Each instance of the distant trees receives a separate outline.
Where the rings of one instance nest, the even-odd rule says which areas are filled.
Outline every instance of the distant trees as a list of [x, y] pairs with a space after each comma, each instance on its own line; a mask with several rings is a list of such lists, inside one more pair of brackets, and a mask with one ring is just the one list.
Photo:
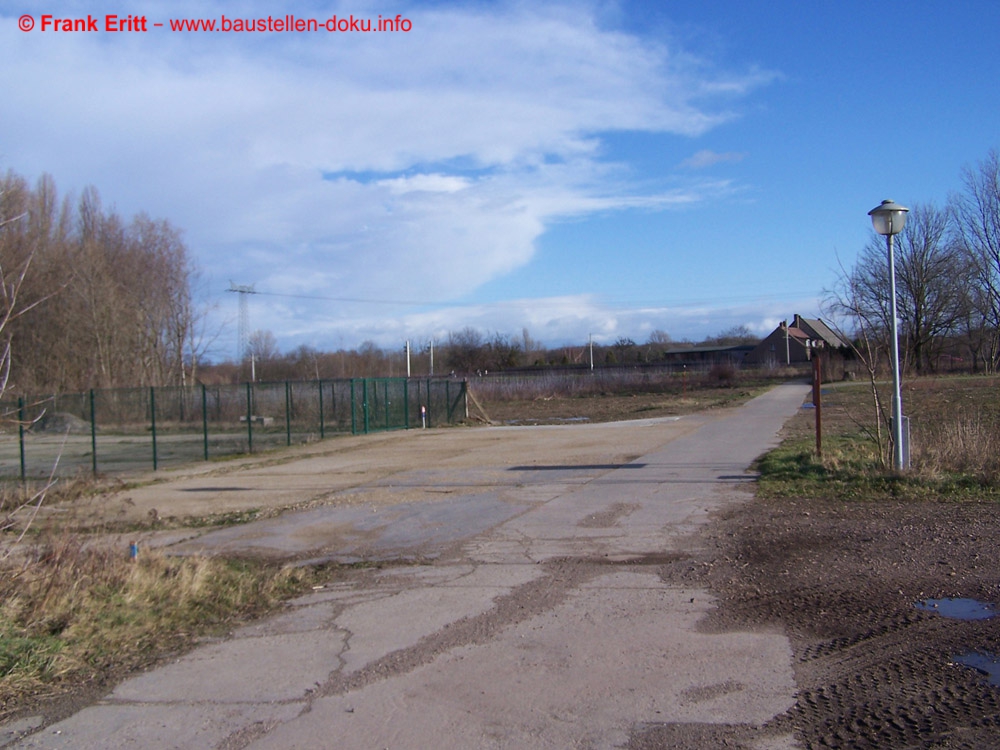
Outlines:
[[664, 346], [671, 344], [673, 340], [667, 332], [659, 329], [654, 329], [649, 335], [647, 342], [649, 345]]
[[705, 339], [702, 344], [708, 346], [735, 346], [751, 344], [756, 344], [760, 341], [760, 337], [756, 335], [745, 325], [737, 325], [729, 328], [712, 337]]
[[524, 364], [525, 345], [535, 346], [526, 328], [520, 338], [497, 332], [489, 340], [474, 328], [467, 327], [459, 331], [449, 333], [445, 348], [445, 362], [449, 370], [459, 373], [485, 372], [494, 371], [520, 366]]
[[0, 225], [0, 265], [5, 269], [32, 264], [20, 290], [22, 303], [29, 309], [10, 324], [12, 385], [23, 392], [184, 383], [187, 371], [199, 354], [197, 335], [200, 314], [192, 300], [191, 284], [195, 271], [179, 231], [166, 221], [159, 221], [142, 214], [126, 221], [112, 210], [104, 209], [95, 188], [86, 189], [74, 207], [68, 199], [60, 201], [52, 178], [43, 176], [32, 190], [23, 178], [9, 171], [0, 181], [0, 215], [23, 217]]

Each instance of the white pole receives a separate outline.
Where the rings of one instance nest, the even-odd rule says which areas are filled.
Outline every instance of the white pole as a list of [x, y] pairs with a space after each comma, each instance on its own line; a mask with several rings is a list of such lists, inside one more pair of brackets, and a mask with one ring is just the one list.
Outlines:
[[904, 457], [901, 392], [898, 335], [895, 271], [894, 267], [893, 234], [887, 234], [888, 259], [890, 278], [891, 338], [891, 348], [893, 375], [893, 398], [892, 402], [893, 440], [893, 467], [897, 472], [907, 468], [904, 464]]

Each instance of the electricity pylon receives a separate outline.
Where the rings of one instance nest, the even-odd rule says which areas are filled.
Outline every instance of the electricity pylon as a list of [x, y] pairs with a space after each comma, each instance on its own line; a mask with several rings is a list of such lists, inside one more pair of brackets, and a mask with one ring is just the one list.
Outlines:
[[240, 364], [246, 359], [249, 353], [249, 319], [248, 294], [257, 294], [253, 285], [237, 285], [231, 281], [230, 288], [226, 291], [239, 293], [238, 351], [237, 356], [237, 360]]

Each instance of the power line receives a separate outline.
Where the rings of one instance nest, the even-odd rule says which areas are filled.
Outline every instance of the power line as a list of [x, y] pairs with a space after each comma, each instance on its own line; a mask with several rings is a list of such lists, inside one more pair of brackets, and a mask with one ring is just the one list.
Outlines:
[[[721, 300], [710, 296], [645, 300], [632, 297], [609, 297], [586, 293], [580, 296], [588, 297], [595, 306], [621, 312], [650, 308], [671, 309], [708, 306], [717, 307], [722, 304], [739, 305], [758, 303], [780, 303], [820, 295], [801, 290], [791, 291], [784, 290], [773, 294], [758, 294], [730, 295]], [[380, 299], [271, 292], [256, 290], [251, 285], [241, 297], [241, 302], [245, 302], [245, 294], [249, 293], [280, 298], [362, 304], [448, 307], [452, 308], [471, 307], [485, 307], [494, 308], [515, 305], [519, 303], [530, 303], [532, 307], [564, 307], [568, 299], [579, 295], [557, 295], [547, 298], [530, 298], [485, 302], [468, 301], [460, 302], [445, 302], [428, 300]], [[232, 286], [228, 291], [240, 291], [245, 288]]]

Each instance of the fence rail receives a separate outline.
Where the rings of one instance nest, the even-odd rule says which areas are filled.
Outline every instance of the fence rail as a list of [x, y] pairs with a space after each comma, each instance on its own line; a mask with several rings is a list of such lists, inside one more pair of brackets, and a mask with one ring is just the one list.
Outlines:
[[360, 378], [348, 379], [209, 386], [98, 390], [80, 393], [21, 398], [0, 403], [0, 478], [37, 478], [72, 474], [83, 470], [98, 473], [116, 473], [218, 458], [313, 441], [337, 434], [356, 434], [454, 423], [467, 417], [467, 383], [453, 379]]

